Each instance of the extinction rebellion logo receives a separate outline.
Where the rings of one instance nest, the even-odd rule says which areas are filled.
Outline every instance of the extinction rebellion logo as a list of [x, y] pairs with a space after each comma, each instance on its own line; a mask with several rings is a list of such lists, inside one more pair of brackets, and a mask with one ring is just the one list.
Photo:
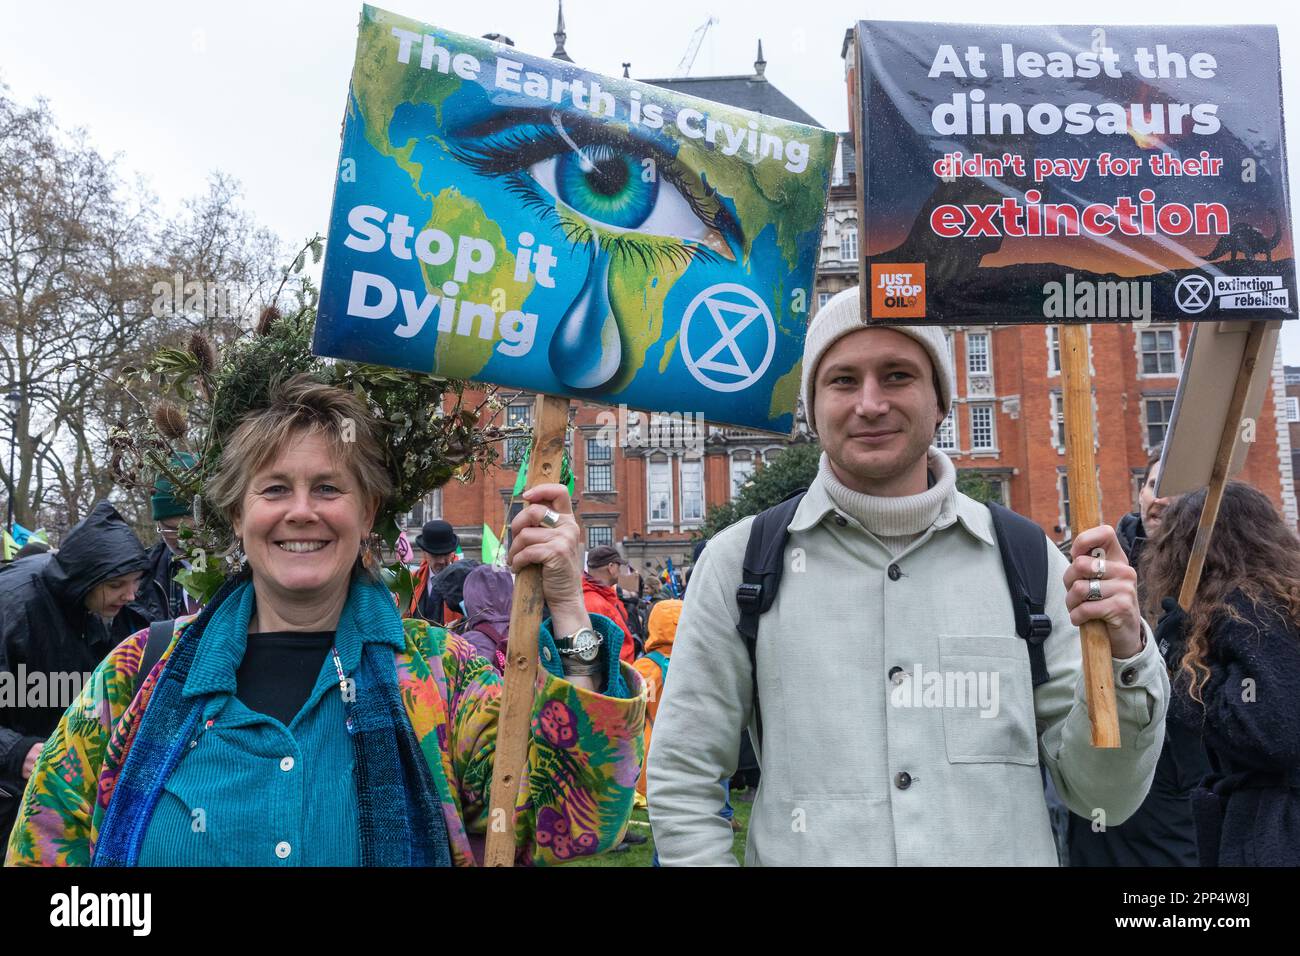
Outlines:
[[872, 263], [871, 268], [871, 317], [875, 319], [886, 318], [924, 318], [926, 314], [925, 299], [925, 263], [892, 263], [878, 264]]
[[1216, 276], [1211, 279], [1199, 274], [1193, 273], [1182, 278], [1174, 290], [1175, 303], [1184, 314], [1195, 314], [1205, 311], [1216, 299], [1219, 310], [1274, 309], [1285, 311], [1290, 308], [1289, 291], [1284, 286], [1282, 276]]

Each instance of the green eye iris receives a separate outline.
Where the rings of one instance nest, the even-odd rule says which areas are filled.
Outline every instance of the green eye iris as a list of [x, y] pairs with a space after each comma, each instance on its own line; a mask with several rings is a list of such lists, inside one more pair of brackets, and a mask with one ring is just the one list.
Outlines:
[[585, 152], [586, 163], [577, 153], [565, 153], [559, 157], [556, 172], [556, 185], [561, 199], [584, 216], [624, 229], [633, 229], [645, 222], [654, 208], [658, 190], [658, 176], [646, 182], [640, 177], [634, 158], [603, 144], [590, 146]]

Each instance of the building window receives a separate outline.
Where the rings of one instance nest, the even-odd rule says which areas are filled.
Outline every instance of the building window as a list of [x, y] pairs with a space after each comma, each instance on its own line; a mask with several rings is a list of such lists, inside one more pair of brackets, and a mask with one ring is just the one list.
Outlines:
[[613, 492], [612, 461], [612, 447], [602, 438], [588, 438], [587, 443], [586, 488], [588, 492]]
[[986, 374], [990, 372], [989, 353], [989, 333], [967, 333], [967, 369], [969, 374]]
[[1071, 523], [1069, 489], [1068, 484], [1068, 476], [1064, 473], [1060, 473], [1058, 477], [1061, 525], [1060, 526], [1063, 530], [1068, 529]]
[[825, 306], [832, 297], [832, 293], [826, 292], [822, 292], [818, 294], [818, 310]]
[[592, 525], [587, 527], [587, 545], [588, 551], [597, 547], [613, 545], [613, 529], [608, 526], [598, 526]]
[[986, 451], [995, 449], [994, 409], [992, 405], [984, 404], [970, 405], [971, 415], [971, 442], [973, 451]]
[[842, 261], [856, 261], [858, 257], [858, 233], [856, 224], [846, 224], [841, 231], [840, 250], [840, 257]]
[[1146, 421], [1147, 441], [1147, 447], [1152, 448], [1164, 441], [1173, 410], [1174, 398], [1164, 398], [1144, 399]]
[[1065, 452], [1065, 417], [1063, 407], [1063, 395], [1059, 392], [1052, 392], [1050, 396], [1050, 402], [1053, 442], [1053, 446], [1060, 454]]
[[749, 481], [755, 470], [755, 465], [748, 452], [740, 452], [732, 456], [730, 467], [730, 473], [733, 499], [738, 496], [743, 486]]
[[958, 449], [958, 443], [956, 431], [955, 406], [953, 406], [937, 431], [935, 439], [936, 448], [947, 451], [954, 451]]
[[415, 503], [412, 509], [405, 517], [404, 526], [413, 528], [422, 527], [427, 521], [443, 518], [442, 487], [427, 494], [420, 500]]
[[1047, 326], [1046, 330], [1048, 349], [1048, 375], [1059, 375], [1061, 371], [1060, 326]]
[[1286, 396], [1286, 422], [1291, 423], [1300, 422], [1300, 396]]
[[955, 355], [954, 334], [950, 331], [945, 331], [945, 340], [951, 366], [955, 369], [956, 366]]
[[662, 460], [647, 460], [647, 491], [649, 510], [649, 522], [654, 523], [672, 523], [672, 478], [671, 461], [667, 459]]
[[1140, 356], [1143, 375], [1171, 375], [1177, 373], [1177, 354], [1173, 329], [1155, 329], [1140, 332]]
[[682, 524], [697, 523], [703, 520], [705, 508], [703, 475], [704, 463], [701, 459], [680, 461], [680, 492], [681, 496], [680, 511]]
[[[522, 462], [525, 449], [529, 440], [525, 438], [508, 438], [506, 444], [504, 467], [518, 469]], [[532, 426], [532, 404], [509, 405], [506, 410], [506, 426]]]

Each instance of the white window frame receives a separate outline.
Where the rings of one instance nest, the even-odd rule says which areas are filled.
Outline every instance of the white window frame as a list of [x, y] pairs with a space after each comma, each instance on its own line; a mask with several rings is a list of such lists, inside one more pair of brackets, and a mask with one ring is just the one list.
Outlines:
[[[980, 332], [968, 332], [966, 334], [966, 362], [968, 375], [992, 375], [991, 347], [991, 333], [986, 331]], [[972, 346], [972, 342], [978, 339], [983, 342], [982, 354], [984, 367], [976, 368], [974, 360], [978, 351]]]
[[1068, 478], [1066, 472], [1060, 471], [1057, 476], [1058, 504], [1058, 526], [1066, 532], [1070, 529]]
[[[678, 512], [681, 517], [681, 528], [694, 527], [702, 524], [707, 510], [705, 483], [705, 464], [703, 458], [682, 458], [678, 464]], [[686, 471], [688, 467], [694, 470], [698, 468], [699, 479], [698, 492], [698, 514], [692, 513], [688, 506]]]
[[1060, 344], [1061, 326], [1045, 326], [1047, 345], [1047, 377], [1058, 377], [1061, 373], [1061, 349]]
[[[527, 437], [507, 438], [503, 465], [514, 470], [518, 470], [522, 462], [522, 457], [529, 440]], [[506, 407], [505, 424], [509, 427], [525, 424], [531, 426], [532, 422], [533, 403], [526, 404], [518, 403]], [[522, 411], [522, 420], [519, 419]], [[518, 449], [517, 456], [514, 452]]]
[[[996, 409], [995, 404], [990, 402], [976, 402], [970, 404], [970, 426], [971, 452], [997, 452], [997, 440]], [[989, 422], [989, 443], [985, 445], [977, 444], [976, 414], [978, 410], [988, 410]]]
[[859, 241], [858, 230], [856, 221], [842, 223], [840, 230], [840, 260], [844, 262], [857, 262], [859, 253]]
[[[1168, 427], [1172, 418], [1175, 395], [1142, 395], [1142, 405], [1141, 409], [1142, 415], [1143, 438], [1144, 448], [1148, 451], [1167, 439]], [[1169, 416], [1164, 423], [1166, 427], [1158, 442], [1150, 442], [1151, 419], [1149, 413], [1149, 404], [1156, 401], [1167, 402], [1169, 406]]]
[[[674, 499], [672, 458], [665, 456], [661, 459], [646, 458], [647, 520], [649, 526], [659, 527], [672, 526], [674, 521]], [[660, 468], [666, 469], [667, 479], [666, 495], [662, 490], [654, 491], [655, 475]], [[654, 495], [664, 495], [663, 499], [666, 504], [666, 516], [656, 517]]]
[[[588, 493], [602, 494], [615, 492], [613, 460], [613, 447], [601, 438], [588, 436], [586, 440], [586, 477], [585, 486]], [[607, 488], [595, 488], [592, 481], [593, 469], [605, 469], [608, 476]], [[606, 455], [594, 458], [592, 454], [593, 449], [605, 449]]]
[[[1135, 348], [1137, 359], [1137, 372], [1140, 379], [1179, 377], [1181, 373], [1181, 365], [1179, 328], [1178, 324], [1153, 324], [1144, 329], [1135, 329]], [[1161, 332], [1171, 332], [1173, 363], [1173, 371], [1164, 371], [1144, 372], [1145, 356], [1150, 353], [1143, 348], [1143, 336], [1147, 334], [1157, 335]], [[1153, 354], [1157, 355], [1157, 365], [1159, 364], [1158, 355], [1167, 351], [1157, 347]]]
[[729, 477], [731, 493], [730, 500], [734, 500], [738, 495], [744, 482], [737, 482], [737, 464], [749, 465], [744, 477], [747, 482], [754, 474], [757, 468], [754, 458], [755, 452], [746, 450], [750, 457], [748, 459], [740, 458], [734, 453], [730, 456], [729, 467]]
[[833, 296], [833, 293], [827, 292], [818, 292], [818, 298], [817, 307], [819, 311], [826, 305]]
[[1286, 419], [1287, 423], [1295, 423], [1300, 422], [1300, 396], [1285, 396], [1286, 402]]
[[[587, 550], [589, 551], [599, 546], [606, 545], [612, 546], [614, 531], [613, 527], [608, 525], [587, 525]], [[599, 531], [608, 532], [608, 540], [594, 541], [592, 536], [594, 532]]]
[[1059, 391], [1052, 391], [1049, 396], [1049, 410], [1051, 430], [1051, 444], [1061, 454], [1065, 454], [1065, 422], [1063, 393]]
[[954, 403], [950, 409], [948, 415], [940, 425], [936, 433], [934, 443], [939, 450], [955, 452], [959, 450], [959, 441], [956, 411], [958, 406]]

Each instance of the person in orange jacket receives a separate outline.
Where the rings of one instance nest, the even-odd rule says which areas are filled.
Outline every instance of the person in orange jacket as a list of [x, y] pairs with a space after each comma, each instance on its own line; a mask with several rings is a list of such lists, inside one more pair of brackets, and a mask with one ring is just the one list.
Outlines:
[[625, 605], [619, 597], [617, 581], [623, 561], [616, 548], [605, 544], [589, 550], [587, 558], [587, 570], [583, 576], [582, 587], [585, 605], [588, 612], [602, 615], [617, 623], [625, 635], [619, 654], [621, 661], [631, 664], [635, 661], [635, 647]]
[[[657, 712], [669, 666], [675, 636], [683, 604], [682, 600], [666, 599], [654, 603], [650, 613], [645, 654], [634, 662], [633, 666], [641, 676], [647, 689], [648, 695], [645, 735], [645, 754], [649, 753], [653, 724]], [[646, 765], [644, 761], [636, 789], [635, 805], [644, 806], [646, 790]]]

